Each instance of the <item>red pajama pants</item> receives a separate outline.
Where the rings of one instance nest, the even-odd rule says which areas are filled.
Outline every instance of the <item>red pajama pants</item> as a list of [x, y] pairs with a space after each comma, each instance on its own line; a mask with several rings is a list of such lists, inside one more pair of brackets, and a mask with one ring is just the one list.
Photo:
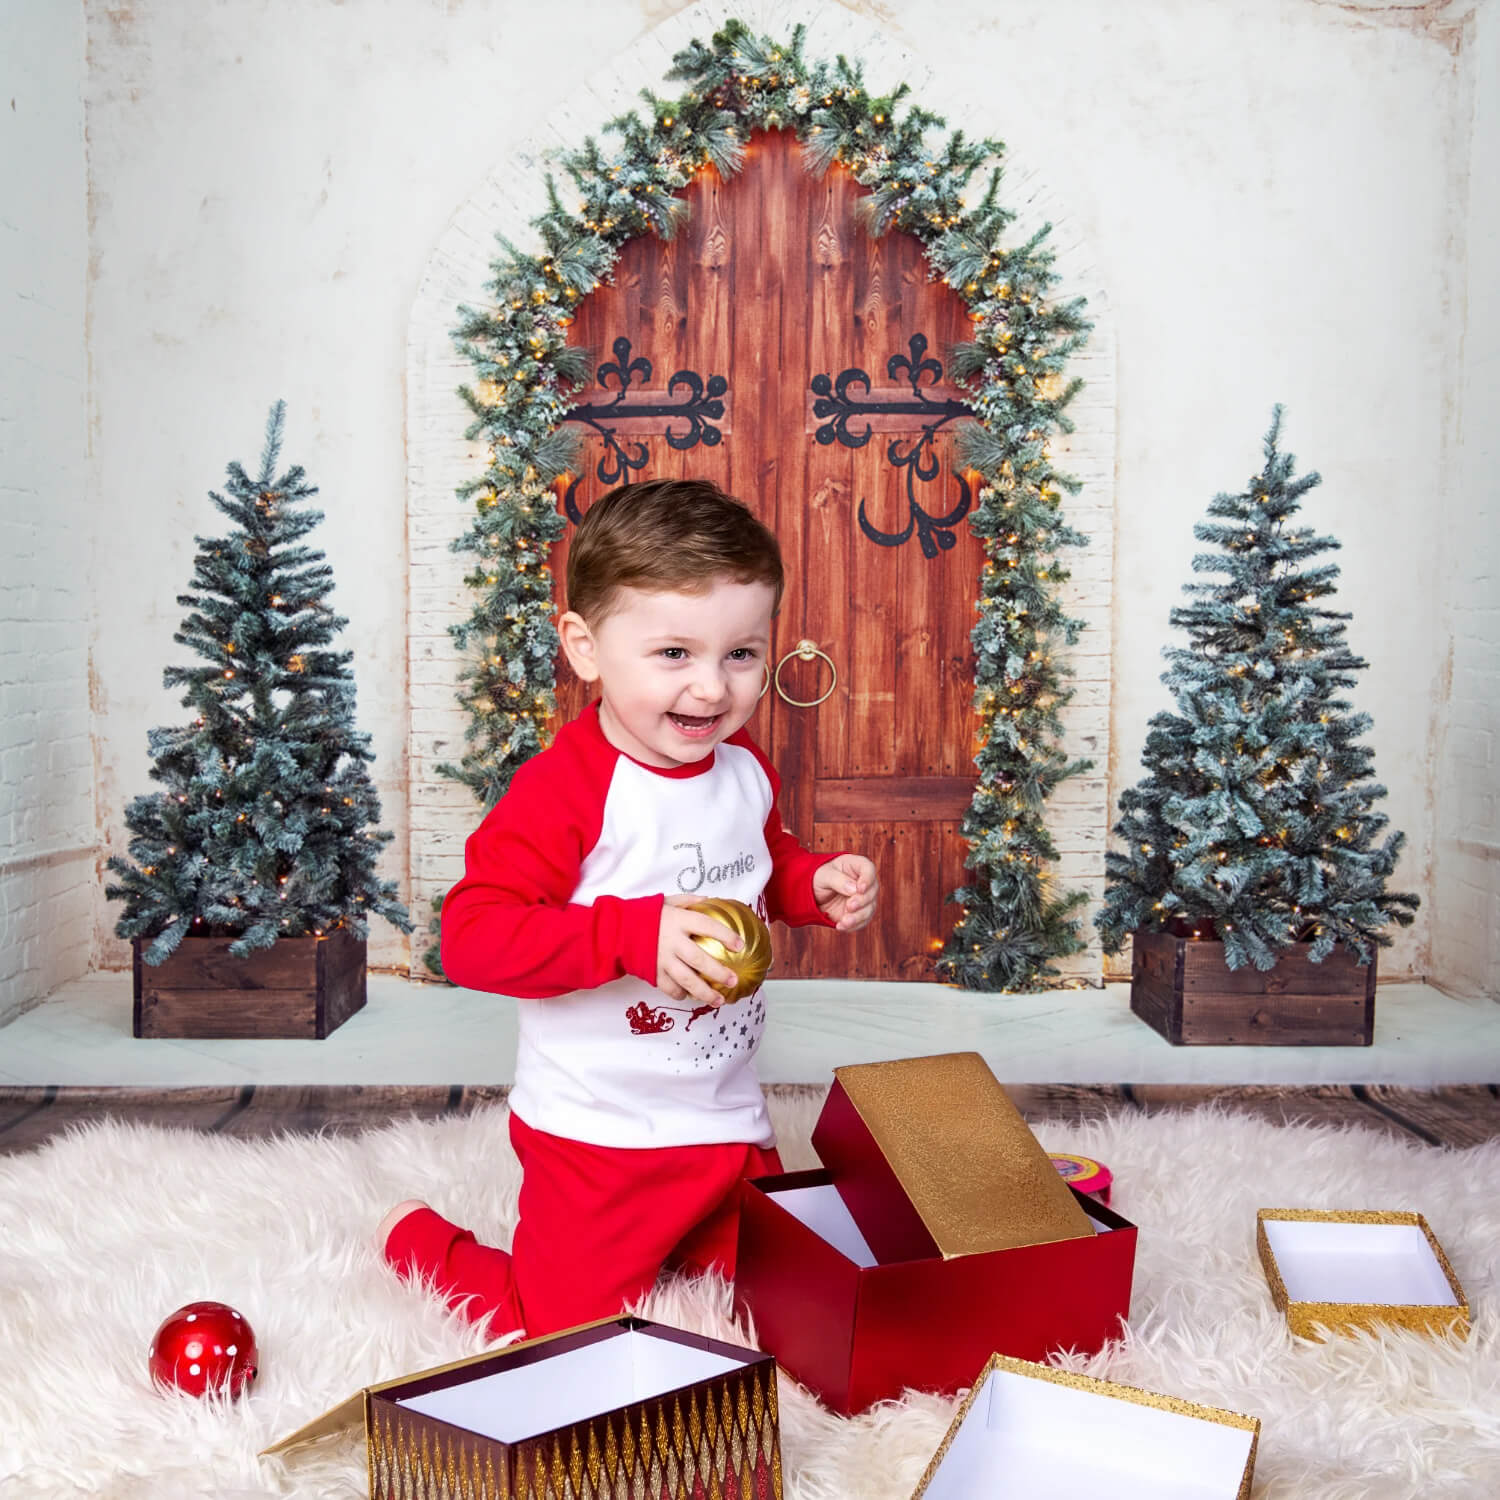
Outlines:
[[652, 1287], [663, 1265], [697, 1272], [716, 1266], [726, 1278], [734, 1277], [740, 1180], [782, 1171], [775, 1149], [739, 1143], [632, 1149], [597, 1146], [536, 1131], [512, 1114], [509, 1133], [523, 1171], [518, 1223], [510, 1252], [478, 1244], [473, 1234], [428, 1209], [413, 1211], [393, 1228], [385, 1246], [385, 1257], [400, 1273], [430, 1278], [450, 1303], [497, 1337], [521, 1328], [532, 1337], [616, 1314]]

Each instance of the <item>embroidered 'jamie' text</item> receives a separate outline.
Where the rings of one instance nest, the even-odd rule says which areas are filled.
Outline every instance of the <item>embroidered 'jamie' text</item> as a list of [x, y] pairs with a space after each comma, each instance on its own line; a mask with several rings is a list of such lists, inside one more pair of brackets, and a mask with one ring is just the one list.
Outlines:
[[687, 849], [693, 850], [696, 857], [694, 863], [686, 866], [677, 873], [676, 879], [679, 890], [685, 893], [696, 891], [706, 883], [719, 884], [738, 879], [753, 872], [756, 867], [755, 856], [751, 853], [742, 853], [731, 861], [710, 866], [705, 863], [701, 842], [685, 842], [672, 845], [674, 850]]

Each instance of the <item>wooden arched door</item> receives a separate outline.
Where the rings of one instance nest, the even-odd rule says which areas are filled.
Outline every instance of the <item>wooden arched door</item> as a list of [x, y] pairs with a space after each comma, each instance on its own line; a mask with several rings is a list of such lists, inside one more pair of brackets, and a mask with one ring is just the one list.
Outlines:
[[[877, 863], [883, 892], [878, 919], [854, 937], [818, 929], [778, 930], [776, 977], [933, 979], [933, 960], [958, 912], [945, 898], [968, 877], [959, 823], [974, 788], [973, 599], [984, 552], [965, 519], [975, 497], [950, 460], [957, 391], [942, 377], [951, 346], [968, 335], [963, 301], [933, 280], [919, 241], [904, 233], [872, 240], [855, 222], [861, 188], [843, 168], [809, 176], [791, 132], [763, 132], [752, 138], [743, 170], [727, 182], [708, 170], [687, 191], [692, 217], [673, 242], [642, 237], [625, 246], [613, 278], [581, 306], [569, 340], [594, 352], [595, 380], [573, 411], [588, 440], [580, 474], [558, 489], [565, 511], [576, 518], [597, 495], [628, 479], [693, 474], [710, 478], [744, 501], [780, 538], [789, 582], [772, 640], [780, 677], [748, 726], [782, 774], [782, 820], [809, 848], [864, 851]], [[591, 695], [558, 658], [560, 712], [572, 718]], [[565, 578], [566, 538], [552, 563], [556, 579]]]

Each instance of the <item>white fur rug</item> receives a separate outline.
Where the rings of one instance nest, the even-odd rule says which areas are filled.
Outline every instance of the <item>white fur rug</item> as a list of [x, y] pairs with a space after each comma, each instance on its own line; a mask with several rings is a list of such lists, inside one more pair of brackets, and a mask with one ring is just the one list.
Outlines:
[[[515, 1211], [517, 1179], [501, 1109], [441, 1123], [405, 1122], [360, 1136], [244, 1141], [105, 1122], [0, 1164], [0, 1492], [6, 1499], [99, 1495], [131, 1500], [282, 1495], [350, 1500], [367, 1494], [361, 1449], [337, 1440], [285, 1461], [258, 1461], [255, 1452], [367, 1383], [481, 1350], [475, 1332], [383, 1270], [369, 1233], [389, 1203], [416, 1192], [503, 1244]], [[1130, 1336], [1078, 1369], [1262, 1418], [1255, 1496], [1270, 1500], [1494, 1500], [1500, 1483], [1500, 1145], [1446, 1153], [1364, 1132], [1288, 1127], [1207, 1111], [1036, 1129], [1045, 1146], [1096, 1155], [1115, 1171], [1117, 1208], [1141, 1227]], [[1466, 1288], [1476, 1320], [1467, 1344], [1438, 1342], [1402, 1332], [1319, 1345], [1292, 1339], [1271, 1304], [1254, 1250], [1255, 1209], [1265, 1206], [1413, 1208], [1426, 1214]], [[954, 1402], [917, 1394], [849, 1421], [833, 1418], [783, 1375], [782, 1439], [789, 1500], [907, 1500], [946, 1429]], [[147, 1340], [168, 1311], [200, 1297], [229, 1301], [250, 1319], [259, 1339], [261, 1377], [249, 1398], [232, 1405], [154, 1394], [146, 1375]], [[660, 1320], [741, 1341], [723, 1284], [707, 1281], [661, 1285], [642, 1310]], [[788, 1168], [815, 1165], [807, 1143], [819, 1092], [773, 1099]]]

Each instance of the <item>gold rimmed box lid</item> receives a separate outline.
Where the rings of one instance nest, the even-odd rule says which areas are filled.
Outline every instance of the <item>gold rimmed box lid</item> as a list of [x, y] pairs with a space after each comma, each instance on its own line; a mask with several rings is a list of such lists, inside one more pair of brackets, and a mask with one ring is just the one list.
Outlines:
[[362, 1428], [370, 1439], [372, 1414], [383, 1400], [499, 1444], [512, 1444], [588, 1423], [604, 1413], [664, 1398], [704, 1382], [755, 1371], [762, 1377], [758, 1388], [774, 1425], [777, 1401], [772, 1356], [630, 1315], [596, 1321], [370, 1385], [268, 1447], [259, 1456], [281, 1455], [323, 1438]]
[[835, 1068], [835, 1081], [812, 1140], [857, 1223], [882, 1263], [937, 1254], [947, 1258], [1091, 1236], [1092, 1222], [980, 1054], [967, 1052]]
[[[364, 1424], [367, 1414], [367, 1402], [371, 1395], [403, 1385], [414, 1380], [444, 1375], [451, 1372], [493, 1361], [500, 1350], [491, 1350], [414, 1373], [370, 1384], [259, 1452], [259, 1457], [280, 1455], [327, 1437], [338, 1435]], [[542, 1345], [565, 1335], [558, 1333], [527, 1341], [524, 1347]], [[604, 1319], [584, 1327], [600, 1326], [618, 1320]], [[524, 1346], [520, 1342], [505, 1346], [506, 1351], [519, 1349]]]
[[961, 1404], [911, 1500], [966, 1500], [988, 1494], [1043, 1495], [1107, 1494], [1111, 1500], [1156, 1500], [1166, 1492], [1185, 1500], [1249, 1500], [1261, 1422], [1257, 1418], [1133, 1387], [996, 1354], [990, 1359]]
[[1321, 1327], [1337, 1333], [1400, 1326], [1419, 1332], [1468, 1336], [1470, 1313], [1465, 1294], [1443, 1249], [1422, 1214], [1409, 1211], [1341, 1211], [1264, 1208], [1257, 1213], [1257, 1249], [1273, 1299], [1294, 1334], [1311, 1339], [1321, 1339]]

